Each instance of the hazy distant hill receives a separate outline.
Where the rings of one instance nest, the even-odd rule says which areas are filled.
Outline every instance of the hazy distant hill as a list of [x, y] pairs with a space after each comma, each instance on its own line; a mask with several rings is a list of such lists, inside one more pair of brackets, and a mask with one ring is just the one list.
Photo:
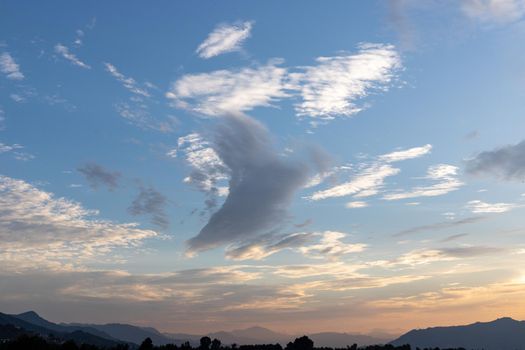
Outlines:
[[[220, 339], [223, 344], [231, 344], [235, 343], [239, 345], [248, 344], [272, 344], [279, 343], [284, 346], [289, 342], [305, 334], [291, 335], [277, 332], [261, 327], [256, 326], [244, 329], [217, 332], [208, 334], [209, 338], [215, 338]], [[386, 339], [364, 335], [332, 332], [307, 334], [314, 342], [316, 347], [340, 347], [344, 348], [355, 343], [361, 346], [367, 345], [387, 343], [390, 339]], [[178, 333], [167, 333], [168, 336], [189, 341], [196, 346], [201, 336]]]
[[443, 348], [462, 347], [468, 349], [501, 350], [516, 350], [525, 349], [525, 321], [517, 321], [510, 318], [501, 318], [494, 321], [484, 323], [480, 322], [463, 326], [441, 327], [436, 327], [424, 329], [412, 330], [390, 343], [394, 345], [410, 344], [412, 347], [429, 348], [438, 347]]
[[127, 324], [104, 324], [100, 325], [94, 324], [75, 324], [77, 323], [68, 325], [73, 326], [82, 326], [92, 328], [102, 332], [111, 336], [111, 337], [136, 344], [140, 344], [147, 337], [151, 338], [155, 345], [163, 345], [171, 343], [178, 344], [183, 342], [177, 339], [172, 338], [161, 333], [157, 330], [151, 327], [140, 327]]

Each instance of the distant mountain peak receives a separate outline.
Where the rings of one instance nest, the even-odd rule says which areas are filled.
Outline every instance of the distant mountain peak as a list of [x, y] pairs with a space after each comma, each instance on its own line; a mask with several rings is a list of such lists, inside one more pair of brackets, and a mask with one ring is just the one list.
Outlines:
[[22, 316], [33, 317], [42, 318], [41, 316], [34, 311], [33, 310], [29, 310], [31, 311], [28, 311], [21, 313], [15, 316]]

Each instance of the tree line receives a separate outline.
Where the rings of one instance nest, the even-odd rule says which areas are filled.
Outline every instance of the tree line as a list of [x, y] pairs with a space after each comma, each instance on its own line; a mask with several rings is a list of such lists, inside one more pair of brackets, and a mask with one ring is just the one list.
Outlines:
[[[241, 345], [223, 345], [219, 339], [212, 339], [206, 336], [200, 339], [200, 345], [196, 347], [192, 347], [189, 341], [179, 345], [171, 344], [161, 345], [155, 346], [150, 338], [146, 338], [138, 348], [138, 350], [411, 350], [410, 345], [394, 346], [390, 344], [359, 347], [355, 344], [339, 349], [335, 349], [328, 347], [314, 347], [314, 342], [306, 336], [296, 338], [293, 342], [289, 342], [284, 348], [279, 344]], [[137, 347], [129, 344], [118, 344], [112, 347], [100, 347], [88, 344], [77, 344], [74, 340], [69, 340], [61, 342], [55, 339], [46, 339], [39, 335], [23, 334], [14, 339], [6, 340], [0, 340], [0, 350], [133, 350]], [[438, 348], [430, 349], [421, 349], [417, 348], [416, 350], [442, 350]], [[462, 348], [454, 349], [441, 349], [444, 350], [466, 350]]]

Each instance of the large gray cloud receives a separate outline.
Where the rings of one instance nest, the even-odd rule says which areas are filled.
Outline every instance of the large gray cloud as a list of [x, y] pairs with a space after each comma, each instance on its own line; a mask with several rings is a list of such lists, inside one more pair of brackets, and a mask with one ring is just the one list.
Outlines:
[[113, 172], [95, 163], [89, 163], [82, 166], [77, 169], [86, 179], [92, 188], [97, 189], [102, 185], [107, 186], [111, 191], [118, 187], [118, 182], [121, 176], [120, 172]]
[[258, 122], [244, 115], [231, 115], [223, 117], [215, 131], [212, 146], [221, 160], [230, 170], [229, 193], [222, 207], [210, 217], [208, 222], [197, 235], [188, 241], [189, 253], [213, 248], [222, 244], [243, 240], [256, 234], [267, 233], [277, 228], [287, 216], [287, 208], [294, 193], [305, 185], [309, 178], [310, 168], [304, 163], [281, 156], [274, 148], [266, 128]]
[[140, 186], [138, 194], [129, 207], [128, 211], [132, 216], [146, 215], [150, 215], [152, 223], [166, 229], [169, 225], [169, 220], [165, 212], [165, 207], [168, 201], [166, 197], [151, 186], [149, 187]]
[[472, 175], [487, 175], [494, 176], [499, 179], [507, 181], [525, 181], [525, 140], [517, 144], [506, 146], [489, 151], [482, 152], [472, 159], [468, 160], [466, 163], [466, 172]]

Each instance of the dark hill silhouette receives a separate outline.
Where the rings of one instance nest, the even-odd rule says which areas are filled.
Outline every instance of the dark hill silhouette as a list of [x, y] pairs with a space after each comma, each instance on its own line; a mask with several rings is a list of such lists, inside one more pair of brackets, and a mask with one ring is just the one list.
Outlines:
[[84, 330], [73, 327], [66, 327], [55, 324], [44, 319], [34, 312], [28, 312], [18, 315], [11, 315], [0, 313], [0, 325], [5, 326], [11, 325], [17, 327], [25, 333], [29, 333], [39, 335], [45, 338], [51, 337], [65, 341], [71, 340], [79, 344], [90, 344], [102, 347], [113, 347], [122, 342], [115, 339], [110, 339], [93, 334]]
[[461, 326], [441, 327], [435, 327], [423, 329], [412, 330], [390, 343], [394, 345], [410, 344], [414, 348], [431, 348], [438, 347], [443, 348], [462, 347], [466, 349], [505, 350], [518, 350], [525, 349], [525, 321], [517, 321], [510, 318], [501, 318], [491, 322], [478, 322], [473, 324]]

